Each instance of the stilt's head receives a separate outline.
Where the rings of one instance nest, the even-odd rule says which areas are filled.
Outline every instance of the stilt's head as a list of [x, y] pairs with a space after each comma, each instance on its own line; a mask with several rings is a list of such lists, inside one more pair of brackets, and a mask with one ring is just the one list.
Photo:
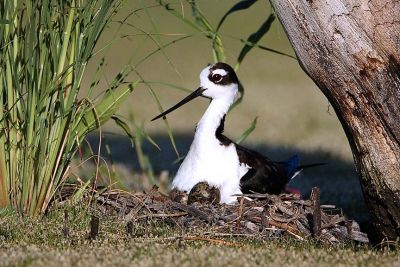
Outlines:
[[225, 63], [219, 62], [208, 66], [201, 71], [200, 76], [200, 87], [178, 103], [169, 109], [152, 119], [152, 121], [157, 119], [166, 115], [176, 109], [195, 98], [199, 96], [202, 96], [213, 99], [222, 99], [228, 103], [232, 103], [238, 92], [238, 86], [239, 82], [235, 72], [232, 67]]
[[202, 70], [200, 74], [200, 88], [204, 89], [202, 95], [213, 99], [222, 98], [234, 98], [238, 92], [238, 79], [235, 72], [232, 67], [225, 63], [218, 62], [214, 64], [210, 65]]

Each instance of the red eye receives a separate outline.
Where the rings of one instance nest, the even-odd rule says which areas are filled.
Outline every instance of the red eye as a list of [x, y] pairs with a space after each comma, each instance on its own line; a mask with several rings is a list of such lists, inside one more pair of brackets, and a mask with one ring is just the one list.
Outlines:
[[211, 78], [211, 80], [215, 83], [217, 83], [221, 81], [222, 79], [222, 75], [218, 74], [213, 74]]

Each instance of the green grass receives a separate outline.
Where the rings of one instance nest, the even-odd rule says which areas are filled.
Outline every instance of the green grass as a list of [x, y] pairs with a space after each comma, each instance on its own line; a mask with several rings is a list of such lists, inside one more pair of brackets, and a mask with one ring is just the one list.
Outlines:
[[[21, 217], [15, 213], [10, 212], [0, 215], [0, 266], [140, 266], [210, 266], [218, 264], [220, 266], [335, 266], [397, 266], [400, 262], [400, 255], [397, 250], [387, 250], [379, 251], [367, 246], [360, 246], [350, 245], [333, 247], [316, 243], [311, 241], [303, 243], [290, 238], [258, 240], [233, 237], [223, 238], [227, 243], [220, 245], [216, 245], [208, 241], [179, 240], [178, 236], [191, 236], [200, 234], [187, 229], [179, 229], [169, 224], [155, 224], [143, 222], [133, 226], [137, 235], [132, 237], [126, 235], [124, 222], [116, 216], [105, 216], [96, 212], [100, 217], [100, 230], [98, 238], [92, 241], [88, 240], [90, 215], [95, 211], [87, 213], [84, 209], [75, 207], [52, 208], [47, 216], [39, 221]], [[70, 237], [63, 236], [64, 210], [68, 210]], [[222, 237], [211, 237], [218, 240]]]
[[123, 1], [117, 0], [24, 1], [18, 0], [5, 0], [0, 5], [0, 145], [0, 207], [12, 206], [22, 213], [38, 216], [43, 214], [56, 191], [69, 175], [70, 162], [77, 148], [89, 132], [98, 128], [111, 117], [133, 89], [134, 83], [121, 85], [129, 71], [126, 67], [116, 78], [110, 81], [106, 91], [96, 92], [97, 99], [90, 94], [92, 87], [84, 97], [77, 97], [82, 88], [81, 83], [88, 63], [97, 51], [94, 50], [103, 31], [113, 16], [121, 7]]

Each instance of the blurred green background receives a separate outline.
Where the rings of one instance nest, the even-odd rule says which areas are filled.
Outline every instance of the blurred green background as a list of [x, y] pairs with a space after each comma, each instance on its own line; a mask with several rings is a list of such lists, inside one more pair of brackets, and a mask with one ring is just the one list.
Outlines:
[[[306, 197], [314, 185], [321, 188], [322, 202], [341, 206], [349, 216], [363, 222], [368, 220], [350, 149], [343, 130], [329, 102], [308, 76], [304, 73], [295, 59], [255, 48], [246, 57], [237, 72], [239, 78], [245, 89], [244, 101], [229, 113], [225, 126], [225, 134], [235, 140], [247, 129], [254, 118], [258, 117], [257, 127], [245, 141], [245, 145], [263, 153], [272, 159], [281, 160], [298, 153], [304, 164], [327, 161], [328, 165], [308, 170], [292, 181], [291, 185], [299, 188]], [[167, 131], [162, 120], [151, 122], [149, 120], [160, 112], [148, 86], [155, 91], [163, 108], [168, 108], [184, 97], [188, 93], [159, 83], [167, 83], [192, 90], [198, 87], [200, 70], [213, 61], [211, 41], [172, 15], [154, 1], [129, 1], [115, 20], [123, 19], [130, 14], [126, 24], [119, 29], [119, 23], [115, 22], [106, 32], [98, 46], [101, 52], [93, 59], [83, 82], [88, 87], [102, 56], [105, 56], [106, 71], [99, 85], [98, 90], [116, 75], [121, 68], [129, 62], [135, 66], [137, 72], [149, 85], [142, 84], [137, 87], [119, 113], [126, 118], [144, 127], [145, 131], [160, 145], [160, 152], [147, 141], [143, 142], [142, 152], [148, 159], [157, 179], [160, 172], [165, 171], [162, 176], [172, 178], [179, 164], [174, 163], [177, 157], [168, 138]], [[135, 150], [128, 139], [112, 122], [103, 127], [103, 144], [108, 146], [110, 153], [106, 153], [105, 147], [101, 151], [125, 188], [138, 190], [150, 186], [153, 181], [149, 181], [142, 173]], [[243, 45], [240, 39], [246, 39], [265, 21], [272, 10], [267, 1], [259, 1], [248, 9], [229, 15], [220, 31], [227, 58], [227, 63], [234, 65]], [[172, 128], [180, 155], [184, 156], [188, 149], [197, 123], [208, 104], [207, 99], [197, 99], [167, 117]], [[294, 53], [282, 27], [276, 18], [271, 29], [258, 44], [292, 55]], [[236, 2], [228, 0], [205, 0], [196, 2], [211, 24], [216, 27], [220, 19]], [[186, 18], [193, 21], [190, 8], [184, 1], [168, 1], [172, 3], [169, 7], [183, 13]], [[141, 59], [162, 45], [187, 34], [194, 35], [165, 48], [138, 65]], [[93, 134], [89, 139], [95, 148], [99, 134]], [[133, 75], [128, 80], [135, 80], [139, 76]]]

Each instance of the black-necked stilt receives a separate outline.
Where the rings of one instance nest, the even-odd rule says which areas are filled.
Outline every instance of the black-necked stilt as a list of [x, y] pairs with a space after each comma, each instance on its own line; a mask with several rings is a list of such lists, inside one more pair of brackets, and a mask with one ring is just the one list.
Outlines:
[[[186, 156], [173, 180], [172, 187], [182, 191], [189, 191], [199, 182], [206, 182], [220, 189], [222, 203], [231, 203], [236, 201], [236, 194], [255, 192], [277, 194], [283, 191], [288, 182], [301, 171], [303, 167], [299, 166], [299, 159], [297, 155], [284, 162], [275, 162], [255, 151], [242, 147], [223, 135], [225, 117], [237, 94], [239, 82], [235, 72], [227, 63], [216, 63], [203, 69], [200, 74], [200, 87], [174, 106], [152, 119], [152, 121], [164, 116], [198, 96], [202, 96], [213, 99], [197, 125], [194, 139]], [[314, 166], [319, 164], [307, 165]]]

